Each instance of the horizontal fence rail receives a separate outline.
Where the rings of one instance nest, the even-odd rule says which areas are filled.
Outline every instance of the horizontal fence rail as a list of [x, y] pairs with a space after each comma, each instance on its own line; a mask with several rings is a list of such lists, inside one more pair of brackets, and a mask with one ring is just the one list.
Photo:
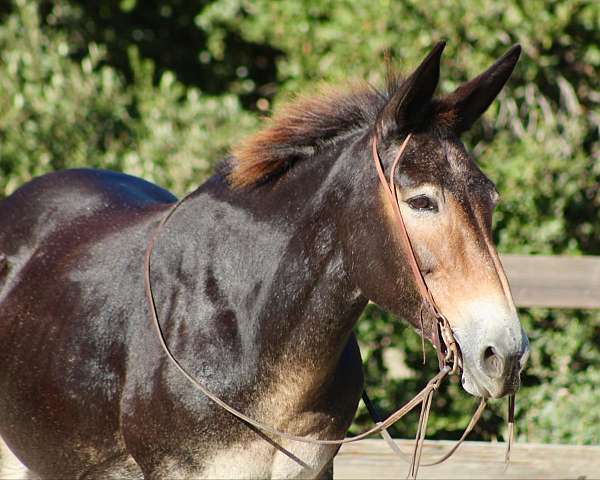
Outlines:
[[527, 307], [583, 308], [600, 308], [600, 257], [591, 256], [583, 257], [520, 255], [506, 254], [501, 257], [511, 288], [515, 302], [518, 306]]
[[[600, 479], [600, 446], [550, 445], [516, 443], [512, 451], [510, 466], [505, 470], [504, 458], [505, 443], [466, 442], [448, 462], [434, 467], [421, 467], [419, 471], [419, 479], [565, 479]], [[352, 444], [343, 445], [334, 462], [334, 479], [365, 479], [369, 478], [388, 479], [405, 479], [409, 466], [391, 452], [383, 440], [372, 439]], [[440, 456], [453, 446], [455, 442], [443, 441], [426, 441], [423, 453], [423, 462]], [[403, 452], [411, 453], [414, 446], [414, 440], [396, 440]]]

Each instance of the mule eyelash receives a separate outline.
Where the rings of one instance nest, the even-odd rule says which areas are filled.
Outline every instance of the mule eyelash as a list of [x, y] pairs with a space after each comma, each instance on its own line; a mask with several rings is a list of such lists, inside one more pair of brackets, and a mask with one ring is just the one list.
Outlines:
[[438, 206], [435, 200], [425, 195], [418, 195], [407, 200], [407, 204], [413, 209], [419, 211], [423, 211], [438, 212]]

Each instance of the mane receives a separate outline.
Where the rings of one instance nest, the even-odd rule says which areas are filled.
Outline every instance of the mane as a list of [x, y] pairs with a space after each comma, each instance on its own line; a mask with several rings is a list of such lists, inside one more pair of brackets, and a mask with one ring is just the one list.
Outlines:
[[285, 172], [298, 161], [314, 156], [318, 151], [342, 138], [346, 135], [375, 124], [380, 112], [386, 104], [387, 100], [403, 83], [398, 75], [388, 73], [387, 87], [383, 92], [365, 84], [350, 85], [341, 90], [332, 86], [322, 86], [317, 93], [306, 94], [287, 104], [272, 117], [264, 128], [244, 140], [233, 150], [228, 179], [232, 187], [246, 187], [264, 182]]

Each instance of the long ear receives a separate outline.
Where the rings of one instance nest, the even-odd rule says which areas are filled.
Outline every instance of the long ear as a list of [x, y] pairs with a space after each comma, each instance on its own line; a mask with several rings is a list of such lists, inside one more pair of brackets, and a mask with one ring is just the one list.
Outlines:
[[[408, 128], [419, 124], [425, 114], [438, 83], [439, 77], [441, 55], [446, 43], [442, 41], [436, 44], [427, 56], [416, 69], [400, 86], [391, 96], [381, 114], [381, 123], [385, 130], [389, 129], [392, 125], [397, 128]], [[393, 78], [387, 90], [394, 89], [396, 82]]]
[[469, 129], [476, 120], [482, 115], [499, 93], [510, 76], [517, 62], [521, 52], [521, 46], [515, 45], [489, 68], [484, 72], [470, 81], [460, 86], [451, 94], [440, 99], [439, 112], [451, 119], [451, 126], [457, 133], [461, 133]]

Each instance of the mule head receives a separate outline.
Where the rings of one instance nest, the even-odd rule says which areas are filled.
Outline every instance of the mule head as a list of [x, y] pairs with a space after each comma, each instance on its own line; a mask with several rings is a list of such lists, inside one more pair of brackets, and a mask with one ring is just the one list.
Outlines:
[[[458, 138], [487, 108], [497, 95], [512, 72], [520, 53], [518, 45], [512, 48], [490, 68], [449, 95], [439, 98], [432, 97], [438, 83], [440, 59], [444, 44], [438, 44], [409, 78], [392, 86], [386, 105], [380, 112], [376, 130], [378, 137], [379, 151], [387, 175], [401, 143], [408, 133], [412, 134], [400, 162], [395, 179], [400, 208], [421, 272], [439, 308], [449, 321], [462, 352], [463, 364], [462, 384], [473, 395], [485, 397], [499, 397], [516, 392], [520, 383], [520, 374], [528, 355], [528, 340], [520, 324], [507, 280], [493, 243], [491, 230], [493, 209], [498, 200], [498, 194], [493, 184], [478, 167]], [[401, 278], [379, 283], [368, 296], [385, 307], [389, 307], [419, 327], [419, 308], [420, 300], [409, 270], [398, 261], [396, 273]], [[397, 226], [381, 189], [380, 202], [388, 237], [397, 240]], [[398, 296], [398, 286], [412, 292], [413, 301], [400, 303]], [[399, 258], [407, 259], [398, 242], [392, 239], [385, 251], [396, 250]]]

